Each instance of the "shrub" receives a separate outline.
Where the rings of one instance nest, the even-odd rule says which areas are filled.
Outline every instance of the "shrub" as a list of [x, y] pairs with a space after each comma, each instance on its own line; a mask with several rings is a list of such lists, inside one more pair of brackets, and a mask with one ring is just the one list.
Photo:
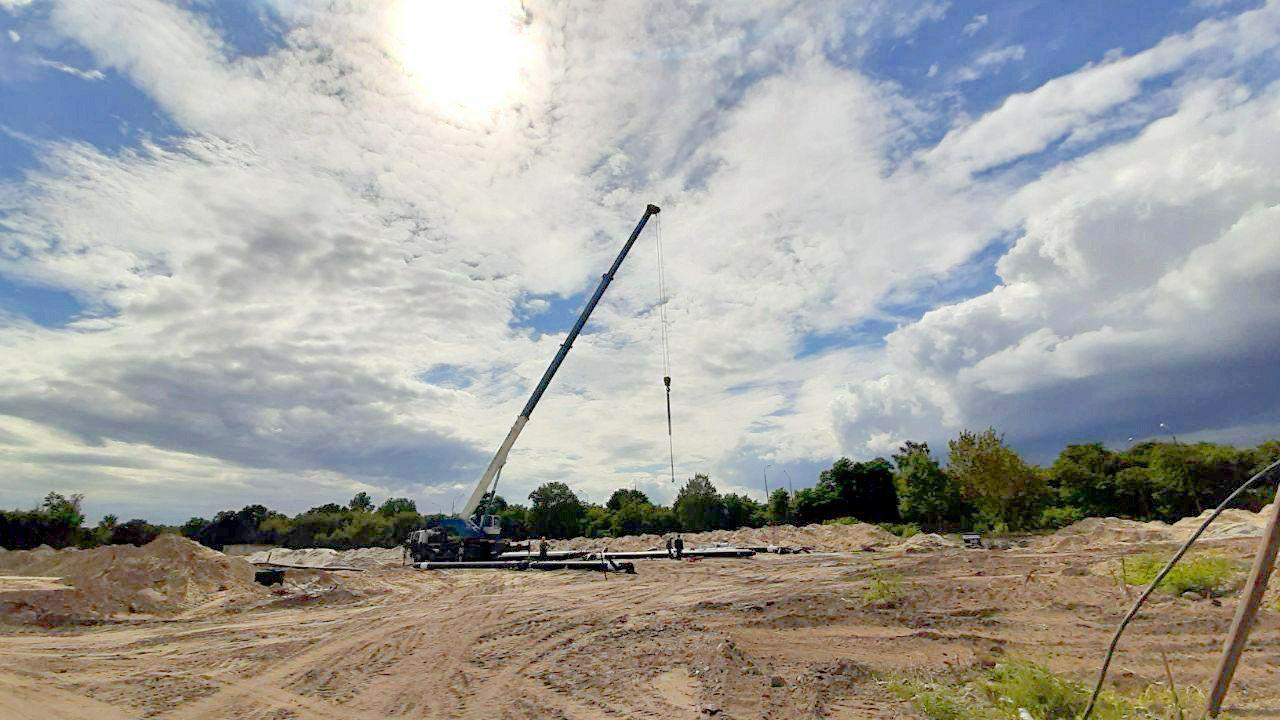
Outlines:
[[922, 529], [915, 523], [880, 523], [878, 527], [899, 537], [904, 539], [909, 538], [920, 533]]
[[853, 517], [849, 516], [844, 516], [825, 520], [821, 523], [824, 525], [841, 525], [850, 526], [860, 524], [860, 521]]
[[863, 593], [862, 599], [865, 604], [885, 607], [895, 605], [902, 597], [904, 593], [902, 576], [894, 573], [889, 573], [879, 569], [873, 569], [867, 576], [871, 583]]
[[[1239, 587], [1243, 568], [1237, 561], [1217, 554], [1206, 553], [1183, 558], [1170, 572], [1160, 584], [1159, 589], [1179, 594], [1189, 591], [1208, 597], [1218, 596], [1230, 593]], [[1123, 579], [1127, 584], [1145, 586], [1151, 582], [1168, 561], [1167, 557], [1151, 553], [1127, 557], [1122, 564]]]
[[992, 669], [983, 687], [992, 703], [998, 707], [1017, 713], [1018, 709], [1026, 709], [1035, 718], [1046, 720], [1073, 720], [1087, 704], [1089, 693], [1082, 684], [1059, 677], [1044, 667], [1030, 662], [1013, 661], [1000, 664]]
[[1070, 506], [1063, 507], [1049, 507], [1042, 511], [1039, 522], [1041, 527], [1055, 529], [1065, 527], [1085, 518], [1087, 514], [1078, 507]]

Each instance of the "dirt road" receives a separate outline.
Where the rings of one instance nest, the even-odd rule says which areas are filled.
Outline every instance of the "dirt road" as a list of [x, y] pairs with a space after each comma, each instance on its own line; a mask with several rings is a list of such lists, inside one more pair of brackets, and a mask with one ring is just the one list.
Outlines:
[[[952, 550], [922, 555], [866, 553], [831, 556], [761, 556], [747, 561], [640, 562], [636, 576], [477, 571], [423, 572], [393, 568], [342, 577], [360, 597], [350, 602], [272, 607], [211, 617], [137, 622], [55, 632], [11, 629], [0, 632], [0, 718], [115, 720], [119, 718], [308, 718], [346, 720], [397, 718], [881, 718], [914, 717], [911, 707], [885, 690], [885, 678], [902, 674], [942, 674], [1011, 656], [1031, 658], [1083, 679], [1091, 676], [1114, 622], [1126, 605], [1125, 592], [1111, 579], [1085, 573], [1084, 567], [1108, 556]], [[1113, 672], [1123, 691], [1164, 680], [1160, 651], [1167, 653], [1180, 684], [1205, 684], [1231, 615], [1232, 600], [1221, 605], [1164, 597], [1133, 625]], [[1280, 620], [1266, 610], [1236, 682], [1230, 703], [1248, 707], [1235, 717], [1279, 717]], [[869, 605], [863, 594], [878, 580], [893, 598]]]

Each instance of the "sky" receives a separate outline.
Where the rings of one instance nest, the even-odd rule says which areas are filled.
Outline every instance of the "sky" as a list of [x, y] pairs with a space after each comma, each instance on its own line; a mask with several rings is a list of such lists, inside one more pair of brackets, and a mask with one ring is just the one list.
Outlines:
[[722, 491], [762, 496], [764, 485], [806, 487], [838, 456], [870, 460], [915, 439], [940, 450], [961, 430], [994, 427], [1033, 462], [1049, 462], [1063, 444], [1166, 436], [1247, 444], [1280, 436], [1280, 232], [1280, 2], [1255, 0], [1000, 0], [728, 0], [721, 2], [234, 0], [0, 0], [0, 507], [32, 507], [49, 491], [84, 493], [87, 513], [175, 522], [257, 502], [291, 514], [360, 492], [413, 498], [424, 512], [460, 506], [647, 203], [660, 205], [512, 452], [498, 491], [512, 500], [553, 479], [598, 503], [622, 485], [670, 501], [657, 256], [663, 250], [677, 479], [705, 471]]

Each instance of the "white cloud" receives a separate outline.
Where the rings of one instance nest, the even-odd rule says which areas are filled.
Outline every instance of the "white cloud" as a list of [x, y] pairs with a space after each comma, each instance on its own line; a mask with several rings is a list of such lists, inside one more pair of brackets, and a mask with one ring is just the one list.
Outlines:
[[[72, 291], [99, 315], [50, 330], [11, 316], [0, 319], [0, 500], [11, 503], [32, 488], [74, 490], [77, 481], [118, 508], [191, 507], [191, 512], [261, 500], [292, 511], [360, 489], [413, 496], [442, 508], [473, 481], [563, 338], [530, 329], [530, 318], [559, 306], [547, 298], [591, 290], [647, 201], [660, 203], [670, 297], [677, 461], [681, 475], [708, 468], [724, 487], [755, 488], [753, 457], [783, 462], [887, 452], [905, 438], [937, 440], [961, 424], [996, 422], [1029, 438], [1087, 424], [1089, 411], [1134, 418], [1154, 356], [1203, 369], [1212, 346], [1270, 333], [1269, 303], [1244, 308], [1240, 294], [1273, 288], [1261, 227], [1272, 221], [1275, 90], [1251, 93], [1230, 74], [1274, 49], [1271, 6], [1245, 17], [1208, 23], [1146, 51], [1062, 76], [954, 129], [932, 150], [913, 150], [939, 118], [855, 67], [876, 37], [904, 37], [946, 5], [811, 3], [636, 6], [530, 2], [523, 32], [538, 53], [523, 70], [520, 102], [480, 111], [433, 103], [389, 47], [389, 8], [358, 3], [283, 3], [284, 44], [258, 57], [237, 57], [193, 10], [154, 1], [59, 0], [50, 14], [56, 30], [143, 90], [184, 135], [113, 154], [73, 142], [33, 142], [45, 166], [0, 187], [0, 273]], [[504, 475], [503, 493], [519, 499], [540, 481], [563, 478], [594, 500], [633, 481], [665, 497], [666, 430], [656, 319], [655, 224], [635, 249], [529, 425]], [[1001, 236], [1013, 243], [999, 263], [1000, 287], [904, 323], [885, 346], [806, 348], [807, 337], [848, 333], [892, 299], [910, 305]], [[974, 173], [1037, 151], [1066, 134], [1097, 139], [1106, 114], [1144, 94], [1144, 80], [1175, 73], [1164, 120], [1136, 113], [1126, 126], [1142, 132], [1036, 176]], [[1080, 406], [1048, 413], [1036, 405], [1066, 387]], [[1020, 45], [983, 54], [981, 68], [1021, 59]], [[1219, 425], [1264, 424], [1258, 413], [1241, 411]], [[1242, 368], [1255, 356], [1243, 349], [1228, 358]], [[837, 48], [854, 68], [832, 65]]]
[[17, 32], [11, 29], [6, 32], [11, 42], [16, 43], [21, 42], [21, 35]]
[[94, 69], [86, 71], [60, 62], [46, 59], [40, 59], [38, 64], [81, 79], [89, 81], [96, 81], [104, 79], [105, 75], [101, 71]]
[[960, 69], [956, 73], [957, 80], [964, 82], [970, 82], [996, 70], [1007, 63], [1021, 61], [1025, 56], [1025, 47], [1021, 45], [1011, 45], [1005, 47], [989, 50], [978, 56], [970, 65]]
[[966, 35], [973, 36], [989, 23], [989, 16], [986, 14], [977, 14], [962, 28], [962, 32]]
[[1050, 143], [1138, 96], [1145, 81], [1177, 71], [1192, 63], [1221, 64], [1231, 68], [1264, 55], [1275, 56], [1280, 3], [1270, 2], [1266, 6], [1223, 20], [1206, 20], [1189, 33], [1171, 36], [1146, 51], [1090, 66], [1050, 81], [1031, 92], [1010, 96], [997, 110], [951, 132], [925, 156], [928, 161], [959, 174], [977, 172], [1039, 151]]
[[[893, 387], [892, 398], [927, 397], [926, 410], [888, 405], [846, 430], [846, 443], [866, 436], [869, 428], [898, 428], [932, 408], [942, 419], [934, 439], [961, 425], [996, 425], [1027, 437], [1111, 431], [1110, 437], [1148, 436], [1153, 414], [1171, 418], [1177, 432], [1199, 431], [1215, 438], [1214, 428], [1238, 425], [1280, 427], [1267, 349], [1280, 339], [1280, 316], [1274, 312], [1275, 289], [1280, 286], [1280, 245], [1271, 229], [1280, 213], [1280, 186], [1272, 173], [1280, 137], [1268, 119], [1280, 110], [1280, 85], [1254, 95], [1228, 80], [1189, 84], [1175, 113], [1148, 126], [1136, 137], [1057, 168], [1019, 191], [1004, 205], [1004, 219], [1025, 231], [997, 266], [1003, 283], [987, 294], [935, 310], [889, 337], [888, 348], [894, 367], [875, 385]], [[847, 402], [866, 407], [867, 385], [849, 389]]]

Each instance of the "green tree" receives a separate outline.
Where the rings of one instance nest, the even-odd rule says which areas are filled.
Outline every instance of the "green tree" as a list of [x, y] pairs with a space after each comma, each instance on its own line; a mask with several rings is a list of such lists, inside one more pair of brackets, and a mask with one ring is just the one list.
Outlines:
[[780, 524], [786, 522], [790, 522], [791, 516], [791, 497], [787, 490], [779, 487], [770, 493], [766, 515], [767, 521], [771, 524]]
[[673, 505], [673, 510], [682, 530], [688, 532], [697, 532], [720, 527], [724, 517], [724, 509], [718, 492], [706, 474], [699, 473], [690, 478], [680, 490]]
[[160, 529], [151, 525], [142, 519], [133, 519], [113, 527], [110, 537], [110, 544], [131, 544], [137, 546], [142, 546], [152, 541], [159, 535]]
[[829, 483], [820, 483], [812, 487], [796, 491], [792, 500], [792, 507], [794, 523], [798, 525], [814, 523], [841, 516], [845, 509], [835, 487]]
[[644, 492], [637, 489], [621, 488], [612, 493], [605, 506], [608, 510], [616, 512], [622, 507], [623, 503], [627, 501], [636, 502], [644, 504], [652, 504], [649, 498]]
[[408, 512], [417, 513], [416, 504], [413, 500], [406, 498], [389, 498], [379, 507], [377, 513], [386, 517], [391, 517], [401, 513]]
[[723, 508], [723, 517], [722, 528], [727, 529], [736, 529], [744, 527], [761, 527], [765, 521], [765, 509], [761, 504], [744, 495], [728, 494], [721, 497], [721, 504]]
[[932, 456], [927, 443], [907, 442], [893, 458], [897, 469], [894, 477], [901, 514], [904, 520], [920, 523], [935, 529], [943, 527], [945, 523], [959, 521], [964, 512], [964, 503], [958, 486]]
[[92, 539], [88, 542], [82, 542], [82, 546], [110, 544], [112, 532], [118, 524], [118, 517], [113, 514], [108, 514], [103, 516], [97, 525], [89, 536]]
[[264, 544], [279, 545], [283, 544], [289, 533], [292, 523], [290, 519], [281, 515], [272, 515], [263, 521], [259, 526], [259, 541]]
[[360, 512], [371, 512], [374, 508], [374, 504], [370, 496], [367, 492], [362, 491], [358, 493], [349, 501], [348, 506], [350, 510]]
[[581, 523], [587, 511], [583, 504], [567, 485], [561, 482], [550, 482], [540, 486], [529, 495], [530, 505], [528, 516], [529, 523], [535, 535], [557, 538], [566, 538], [578, 535]]
[[425, 523], [421, 515], [414, 510], [407, 510], [395, 514], [389, 517], [391, 545], [399, 545], [404, 543], [410, 533], [425, 526]]
[[391, 521], [379, 514], [370, 512], [358, 512], [352, 515], [349, 523], [331, 537], [335, 547], [343, 548], [372, 547], [378, 546], [387, 547], [394, 545], [391, 533]]
[[613, 515], [608, 509], [603, 506], [595, 504], [585, 504], [584, 511], [577, 533], [585, 537], [599, 538], [611, 535], [611, 526]]
[[40, 509], [48, 519], [48, 526], [43, 537], [43, 543], [56, 548], [61, 548], [77, 543], [84, 517], [81, 507], [84, 495], [78, 493], [67, 496], [51, 491], [46, 496]]
[[191, 539], [197, 539], [201, 532], [209, 525], [209, 521], [203, 518], [197, 517], [192, 517], [179, 527], [179, 532], [184, 536]]
[[[648, 510], [653, 507], [646, 497], [642, 499], [630, 493], [619, 498], [619, 505], [615, 508], [610, 508], [606, 505], [607, 509], [611, 510], [608, 521], [609, 533], [614, 537], [640, 534], [647, 531]], [[623, 492], [629, 493], [632, 491], [616, 491], [614, 497]], [[615, 498], [611, 497], [610, 502]]]
[[1119, 497], [1115, 483], [1115, 476], [1121, 464], [1119, 455], [1109, 450], [1099, 443], [1069, 445], [1063, 449], [1048, 471], [1048, 483], [1058, 494], [1060, 502], [1069, 507], [1077, 508], [1088, 514], [1133, 514], [1119, 511]]
[[893, 478], [893, 468], [887, 460], [880, 458], [864, 462], [855, 462], [847, 458], [839, 458], [831, 468], [820, 473], [818, 485], [829, 489], [828, 496], [835, 499], [827, 511], [828, 517], [851, 516], [866, 522], [895, 522], [899, 519], [897, 507], [898, 503]]
[[528, 515], [528, 510], [525, 506], [517, 504], [513, 505], [504, 503], [502, 508], [495, 513], [500, 517], [503, 536], [514, 539], [526, 539], [531, 537], [532, 530], [529, 524]]
[[1005, 444], [1003, 437], [990, 428], [980, 433], [965, 431], [957, 438], [949, 442], [950, 458], [949, 472], [954, 477], [966, 500], [976, 505], [982, 519], [997, 529], [1026, 529], [1034, 526], [1048, 495], [1047, 483], [1042, 472], [1024, 461], [1019, 455]]

